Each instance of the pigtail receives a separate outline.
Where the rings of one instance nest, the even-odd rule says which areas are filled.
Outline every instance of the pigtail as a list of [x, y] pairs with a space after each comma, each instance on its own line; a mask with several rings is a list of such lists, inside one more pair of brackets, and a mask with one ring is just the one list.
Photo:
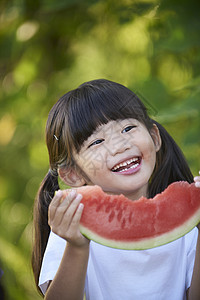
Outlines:
[[[38, 287], [39, 277], [43, 257], [47, 243], [50, 231], [50, 228], [48, 224], [48, 208], [51, 201], [54, 196], [55, 191], [59, 189], [58, 179], [58, 175], [56, 171], [49, 170], [42, 182], [35, 200], [34, 209], [34, 238], [32, 256], [32, 267], [37, 288]], [[37, 289], [41, 292], [39, 288]]]
[[159, 129], [162, 142], [161, 148], [157, 154], [157, 160], [155, 169], [153, 174], [151, 180], [149, 188], [149, 196], [154, 197], [157, 193], [161, 193], [167, 186], [173, 182], [178, 181], [186, 181], [192, 184], [193, 180], [193, 176], [188, 165], [184, 156], [181, 150], [166, 130], [157, 122], [153, 120], [153, 123], [155, 123]]

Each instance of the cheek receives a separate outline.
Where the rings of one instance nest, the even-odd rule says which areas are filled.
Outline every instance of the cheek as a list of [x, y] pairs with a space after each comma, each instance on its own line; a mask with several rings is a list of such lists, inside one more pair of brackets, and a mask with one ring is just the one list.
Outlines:
[[96, 151], [97, 152], [87, 153], [76, 158], [76, 161], [80, 168], [87, 174], [91, 174], [95, 173], [95, 174], [103, 169], [104, 163], [103, 155], [99, 153]]
[[149, 140], [149, 141], [146, 145], [144, 149], [143, 155], [144, 153], [144, 158], [145, 158], [149, 161], [153, 163], [151, 164], [155, 164], [156, 158], [156, 150], [154, 142], [151, 140]]

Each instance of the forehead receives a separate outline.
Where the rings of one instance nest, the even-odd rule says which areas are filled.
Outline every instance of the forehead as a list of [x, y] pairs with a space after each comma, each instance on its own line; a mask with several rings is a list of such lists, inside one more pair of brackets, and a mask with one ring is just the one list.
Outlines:
[[132, 118], [127, 118], [129, 119], [119, 120], [112, 120], [105, 124], [102, 124], [97, 127], [97, 128], [91, 135], [88, 139], [89, 139], [94, 136], [101, 134], [101, 133], [109, 135], [110, 134], [114, 133], [115, 131], [122, 130], [123, 127], [130, 125], [134, 125], [136, 126], [140, 124], [140, 125], [144, 125], [136, 119]]

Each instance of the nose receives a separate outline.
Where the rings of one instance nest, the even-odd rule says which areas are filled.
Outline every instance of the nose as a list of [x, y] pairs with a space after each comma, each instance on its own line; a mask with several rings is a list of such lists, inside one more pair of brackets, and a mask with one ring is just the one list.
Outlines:
[[111, 138], [110, 136], [108, 147], [110, 148], [108, 150], [110, 154], [114, 156], [115, 155], [119, 153], [122, 153], [127, 150], [130, 149], [131, 146], [129, 141], [125, 138], [122, 136], [116, 135]]

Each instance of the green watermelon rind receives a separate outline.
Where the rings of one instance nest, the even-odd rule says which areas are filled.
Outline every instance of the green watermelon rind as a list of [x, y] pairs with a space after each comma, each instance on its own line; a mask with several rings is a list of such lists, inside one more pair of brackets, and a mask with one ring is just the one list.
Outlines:
[[127, 240], [121, 241], [113, 240], [104, 238], [101, 236], [92, 231], [88, 228], [80, 224], [80, 230], [83, 235], [89, 239], [99, 244], [113, 248], [125, 250], [144, 250], [153, 248], [167, 244], [183, 236], [189, 232], [196, 226], [197, 226], [200, 221], [200, 208], [199, 208], [192, 217], [191, 217], [187, 220], [181, 225], [170, 231], [153, 237], [144, 238], [133, 241], [125, 241]]

